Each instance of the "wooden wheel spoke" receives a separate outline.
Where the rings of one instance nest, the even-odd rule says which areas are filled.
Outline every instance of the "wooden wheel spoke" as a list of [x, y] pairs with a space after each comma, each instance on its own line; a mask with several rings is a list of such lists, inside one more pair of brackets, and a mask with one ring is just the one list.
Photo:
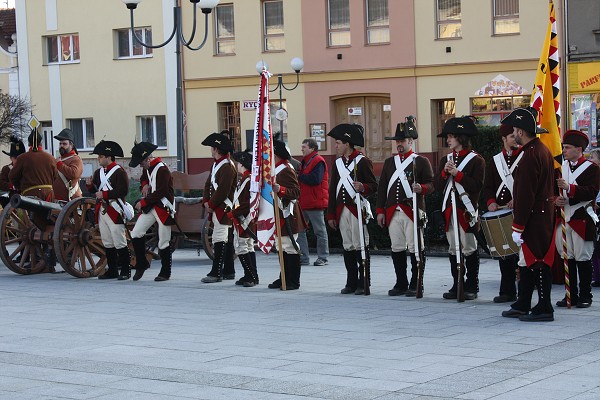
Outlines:
[[93, 255], [87, 247], [85, 247], [84, 246], [83, 251], [90, 265], [91, 270], [92, 269], [95, 269], [96, 264], [93, 259]]
[[12, 259], [14, 258], [16, 254], [20, 253], [25, 248], [26, 244], [25, 242], [21, 242], [13, 252], [9, 254], [9, 258]]
[[23, 252], [21, 256], [21, 259], [19, 263], [19, 268], [23, 269], [26, 261], [28, 258], [30, 254], [30, 250], [29, 246], [24, 246]]

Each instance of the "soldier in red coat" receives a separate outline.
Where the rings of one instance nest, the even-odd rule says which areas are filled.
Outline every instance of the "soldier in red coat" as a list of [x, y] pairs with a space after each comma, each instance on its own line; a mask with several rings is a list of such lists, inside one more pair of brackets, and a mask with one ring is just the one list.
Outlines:
[[[520, 153], [520, 147], [516, 142], [516, 138], [513, 132], [513, 128], [506, 125], [501, 125], [499, 132], [501, 136], [503, 144], [502, 151], [494, 156], [487, 166], [483, 191], [483, 196], [489, 212], [499, 211], [500, 207], [513, 208], [514, 173], [524, 153]], [[516, 278], [516, 271], [518, 268], [518, 254], [514, 254], [498, 260], [501, 274], [501, 278], [499, 296], [494, 297], [493, 302], [498, 303], [513, 302], [517, 299]]]
[[60, 156], [57, 160], [56, 166], [58, 173], [53, 185], [54, 192], [56, 200], [68, 201], [82, 196], [79, 183], [83, 170], [83, 163], [74, 145], [74, 136], [70, 129], [64, 129], [57, 135], [53, 137], [59, 141], [59, 150]]
[[174, 225], [175, 211], [173, 180], [170, 170], [160, 157], [155, 157], [151, 154], [158, 146], [148, 142], [141, 142], [135, 144], [131, 151], [132, 156], [129, 166], [133, 168], [139, 165], [143, 168], [140, 183], [142, 198], [134, 207], [141, 212], [131, 233], [132, 241], [136, 257], [136, 272], [132, 280], [139, 280], [150, 266], [146, 257], [146, 246], [145, 237], [146, 233], [155, 222], [158, 226], [158, 249], [161, 262], [161, 270], [154, 280], [159, 282], [169, 280], [171, 276], [172, 258], [172, 250], [170, 245], [172, 225]]
[[[440, 162], [441, 168], [434, 181], [436, 190], [443, 191], [444, 195], [442, 206], [445, 219], [446, 236], [449, 243], [449, 257], [453, 281], [453, 285], [449, 291], [443, 294], [444, 299], [457, 299], [457, 291], [458, 275], [457, 265], [460, 254], [456, 254], [455, 235], [456, 228], [460, 237], [460, 251], [465, 258], [466, 276], [464, 287], [464, 296], [466, 300], [476, 299], [478, 290], [479, 258], [477, 241], [475, 235], [479, 228], [478, 213], [477, 207], [484, 180], [485, 164], [483, 157], [472, 150], [470, 138], [479, 133], [472, 118], [468, 117], [451, 118], [446, 122], [442, 131], [438, 136], [445, 138], [451, 151], [447, 156], [442, 158]], [[455, 186], [457, 205], [452, 205], [450, 193]], [[456, 207], [458, 227], [454, 226], [452, 219], [453, 207]]]
[[[420, 211], [425, 212], [425, 205], [424, 196], [434, 191], [432, 167], [428, 159], [413, 152], [413, 142], [419, 137], [411, 116], [406, 123], [398, 123], [394, 137], [386, 137], [385, 140], [395, 140], [398, 154], [385, 160], [378, 185], [377, 208], [377, 222], [380, 227], [388, 227], [391, 243], [392, 259], [396, 276], [396, 282], [393, 288], [387, 292], [389, 296], [396, 296], [405, 295], [411, 297], [416, 296], [418, 274], [416, 252], [417, 251], [414, 234], [413, 194], [418, 196], [417, 205]], [[407, 278], [407, 250], [410, 256], [412, 266], [410, 284]]]
[[202, 202], [205, 208], [209, 213], [209, 217], [213, 224], [212, 240], [214, 256], [211, 271], [201, 281], [205, 283], [221, 282], [223, 279], [230, 280], [235, 278], [235, 272], [233, 259], [234, 255], [234, 247], [230, 232], [232, 223], [227, 214], [231, 209], [231, 203], [237, 183], [237, 172], [233, 162], [230, 158], [230, 154], [233, 150], [227, 130], [220, 133], [212, 133], [201, 143], [211, 148], [211, 155], [214, 160], [211, 170], [210, 176], [205, 185]]
[[[521, 268], [519, 294], [516, 302], [512, 304], [510, 310], [502, 312], [503, 317], [518, 318], [522, 321], [554, 321], [553, 310], [550, 298], [552, 283], [551, 267], [554, 260], [554, 247], [553, 243], [554, 227], [553, 181], [554, 173], [554, 160], [549, 150], [535, 134], [542, 132], [536, 126], [537, 112], [532, 108], [518, 108], [502, 120], [503, 124], [513, 127], [517, 143], [522, 146], [523, 157], [514, 173], [513, 208], [513, 241], [520, 246], [519, 264]], [[538, 304], [532, 308], [531, 303], [533, 292], [536, 287], [538, 291]]]
[[125, 280], [130, 278], [130, 256], [127, 241], [124, 211], [125, 199], [129, 189], [129, 182], [127, 172], [115, 161], [115, 157], [123, 157], [123, 150], [117, 142], [102, 140], [95, 147], [91, 154], [97, 154], [100, 168], [94, 172], [93, 177], [86, 178], [86, 185], [89, 192], [94, 195], [97, 200], [96, 211], [101, 238], [106, 254], [108, 269], [98, 279], [114, 279]]
[[[591, 291], [592, 275], [592, 257], [596, 235], [596, 224], [598, 220], [594, 209], [596, 197], [600, 187], [600, 167], [584, 157], [583, 152], [589, 144], [588, 135], [576, 130], [569, 130], [563, 136], [563, 152], [562, 177], [557, 180], [558, 195], [555, 201], [556, 207], [564, 207], [566, 226], [566, 238], [571, 296], [571, 303], [579, 308], [587, 308], [591, 306], [593, 296]], [[555, 242], [560, 255], [563, 251], [561, 221], [557, 219]], [[567, 307], [567, 301], [566, 297], [556, 303], [557, 307]]]

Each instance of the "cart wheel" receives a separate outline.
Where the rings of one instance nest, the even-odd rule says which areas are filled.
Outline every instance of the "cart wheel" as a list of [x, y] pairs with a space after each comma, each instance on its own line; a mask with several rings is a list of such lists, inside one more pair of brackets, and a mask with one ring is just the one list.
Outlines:
[[47, 267], [44, 255], [44, 251], [43, 244], [41, 240], [42, 233], [33, 223], [27, 210], [13, 208], [10, 203], [5, 206], [0, 215], [0, 257], [4, 264], [13, 272], [24, 275], [40, 273], [45, 271]]
[[104, 247], [102, 243], [99, 228], [94, 219], [95, 200], [90, 198], [78, 198], [68, 202], [60, 213], [57, 219], [54, 232], [54, 246], [57, 258], [64, 270], [76, 277], [85, 278], [103, 274], [107, 263]]
[[206, 218], [203, 225], [202, 230], [202, 243], [205, 254], [212, 260], [214, 259], [214, 254], [212, 242], [213, 223]]

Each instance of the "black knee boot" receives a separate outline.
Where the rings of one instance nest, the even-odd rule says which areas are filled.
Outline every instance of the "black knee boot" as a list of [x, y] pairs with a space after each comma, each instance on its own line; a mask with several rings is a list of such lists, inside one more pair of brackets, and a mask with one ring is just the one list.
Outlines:
[[[417, 293], [418, 269], [418, 265], [415, 253], [410, 253], [411, 265], [411, 278], [408, 289], [405, 295], [408, 297], [415, 297]], [[421, 261], [422, 265], [422, 273], [424, 273], [426, 260], [424, 254]], [[423, 291], [423, 277], [421, 277], [421, 294]]]
[[136, 258], [136, 271], [133, 278], [134, 281], [141, 279], [146, 269], [148, 269], [150, 266], [146, 258], [146, 247], [145, 238], [143, 237], [141, 238], [133, 238], [132, 243], [134, 250]]
[[530, 271], [534, 277], [538, 292], [538, 304], [532, 308], [530, 314], [521, 316], [518, 318], [522, 321], [529, 321], [538, 322], [553, 321], [553, 309], [550, 298], [552, 283], [552, 274], [550, 268], [542, 263], [539, 263]]
[[499, 265], [501, 276], [499, 295], [492, 300], [496, 303], [512, 302], [516, 300], [517, 291], [515, 282], [518, 257], [513, 256], [509, 256], [504, 259], [499, 259]]
[[357, 287], [358, 275], [358, 263], [356, 257], [356, 253], [353, 251], [346, 251], [346, 249], [343, 253], [345, 267], [347, 272], [347, 279], [345, 287], [341, 290], [341, 294], [350, 294], [355, 292]]
[[[573, 259], [568, 259], [569, 280], [570, 286], [570, 293], [571, 305], [575, 307], [578, 303], [579, 297], [578, 283], [577, 270], [577, 262]], [[567, 307], [567, 301], [566, 296], [555, 304], [559, 307]]]
[[120, 273], [118, 279], [121, 280], [125, 280], [130, 279], [131, 275], [130, 254], [129, 249], [126, 245], [126, 247], [119, 249], [117, 249], [117, 253], [118, 261], [120, 268]]
[[257, 269], [256, 254], [254, 251], [247, 253], [250, 255], [252, 274], [254, 279], [254, 283], [257, 285], [259, 284], [259, 279]]
[[235, 273], [234, 260], [235, 252], [232, 240], [226, 242], [225, 247], [225, 256], [223, 266], [223, 280], [231, 280], [235, 279]]
[[221, 282], [223, 279], [223, 268], [226, 250], [225, 242], [217, 242], [213, 244], [213, 256], [214, 254], [213, 262], [211, 270], [207, 275], [207, 276], [201, 279], [201, 282], [206, 283], [210, 283]]
[[387, 292], [389, 296], [397, 296], [404, 295], [408, 289], [407, 270], [407, 251], [395, 252], [391, 251], [392, 259], [395, 273], [396, 277], [396, 282], [393, 288]]
[[285, 267], [286, 275], [286, 290], [295, 290], [299, 289], [300, 285], [301, 266], [299, 254], [289, 254], [284, 252]]
[[476, 251], [465, 258], [466, 275], [466, 279], [464, 288], [466, 300], [472, 300], [477, 298], [477, 293], [479, 290], [478, 282], [479, 283], [478, 277], [479, 273], [479, 256], [478, 251]]
[[[239, 254], [238, 257], [244, 271], [244, 276], [234, 283], [235, 285], [248, 287], [251, 287], [255, 285], [252, 272], [252, 261], [249, 252], [245, 254]], [[248, 285], [244, 284], [248, 283]]]
[[449, 254], [449, 259], [452, 277], [453, 277], [453, 285], [448, 291], [443, 294], [443, 299], [457, 299], [457, 280], [458, 276], [457, 265], [457, 259], [456, 255]]
[[592, 281], [593, 271], [592, 261], [591, 260], [587, 261], [583, 261], [577, 262], [577, 266], [579, 279], [579, 297], [577, 305], [578, 308], [587, 308], [591, 306], [593, 296], [591, 290], [591, 285]]
[[164, 249], [159, 249], [159, 253], [161, 260], [161, 269], [158, 275], [154, 280], [157, 281], [165, 281], [169, 280], [171, 275], [172, 259], [172, 254], [170, 246], [168, 246]]
[[114, 248], [105, 248], [106, 255], [108, 268], [103, 274], [98, 277], [98, 279], [113, 279], [117, 278], [119, 273], [118, 269], [117, 250]]
[[[363, 263], [362, 252], [360, 249], [355, 251], [358, 264], [359, 276], [357, 284], [357, 288], [354, 295], [367, 295], [371, 292], [366, 292], [366, 288], [370, 286], [371, 282], [370, 273], [370, 254], [367, 246], [365, 249], [365, 263]], [[365, 279], [368, 282], [365, 285]]]

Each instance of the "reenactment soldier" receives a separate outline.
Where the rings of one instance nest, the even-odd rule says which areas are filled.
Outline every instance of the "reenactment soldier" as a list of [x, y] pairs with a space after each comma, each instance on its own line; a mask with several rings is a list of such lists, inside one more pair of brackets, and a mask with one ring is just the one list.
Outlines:
[[[503, 208], [513, 209], [513, 188], [514, 180], [513, 176], [518, 164], [523, 156], [523, 153], [519, 152], [520, 147], [516, 142], [516, 138], [512, 127], [505, 125], [501, 125], [499, 131], [503, 143], [503, 147], [501, 152], [495, 155], [487, 167], [483, 191], [483, 195], [486, 202], [488, 211], [493, 212]], [[516, 272], [518, 268], [518, 254], [506, 256], [498, 260], [501, 274], [501, 278], [499, 294], [492, 300], [496, 303], [513, 302], [517, 299], [516, 278]]]
[[102, 241], [106, 254], [108, 269], [98, 279], [114, 279], [125, 280], [130, 278], [130, 256], [126, 234], [125, 199], [129, 189], [129, 181], [127, 173], [116, 161], [116, 157], [123, 157], [123, 151], [120, 145], [113, 141], [107, 141], [101, 140], [91, 153], [98, 155], [99, 168], [95, 171], [92, 177], [85, 178], [87, 190], [97, 199], [96, 210], [96, 216]]
[[147, 231], [156, 222], [158, 226], [158, 250], [161, 261], [161, 268], [159, 273], [153, 280], [158, 282], [169, 280], [171, 276], [172, 258], [172, 250], [170, 245], [172, 225], [174, 224], [175, 212], [173, 179], [170, 170], [160, 157], [155, 157], [151, 154], [158, 146], [148, 142], [140, 142], [135, 144], [131, 151], [132, 156], [129, 166], [134, 168], [141, 164], [143, 170], [140, 180], [140, 185], [142, 197], [140, 201], [136, 203], [135, 208], [141, 212], [131, 233], [132, 242], [136, 258], [136, 271], [132, 280], [136, 281], [142, 278], [145, 271], [150, 265], [146, 257], [146, 243], [145, 236]]
[[48, 153], [44, 151], [40, 144], [43, 136], [34, 129], [28, 138], [29, 151], [19, 156], [9, 174], [9, 179], [15, 187], [19, 188], [22, 195], [33, 196], [45, 201], [54, 201], [53, 187], [53, 183], [57, 176], [57, 172], [55, 159]]
[[[279, 201], [278, 207], [280, 226], [281, 238], [286, 284], [286, 290], [297, 290], [300, 286], [301, 265], [300, 260], [300, 250], [297, 243], [298, 233], [306, 229], [306, 224], [299, 204], [300, 188], [295, 169], [289, 161], [292, 157], [285, 143], [277, 138], [277, 134], [273, 140], [273, 151], [275, 158], [275, 166], [273, 188], [273, 192], [277, 194]], [[271, 289], [282, 289], [281, 277], [267, 286]], [[275, 245], [279, 245], [276, 238]]]
[[[449, 291], [443, 294], [443, 299], [457, 299], [457, 286], [459, 277], [457, 267], [461, 254], [456, 254], [455, 234], [454, 230], [459, 228], [460, 250], [465, 259], [466, 273], [466, 280], [464, 286], [464, 296], [466, 300], [472, 300], [477, 298], [478, 287], [479, 259], [478, 249], [475, 234], [479, 228], [478, 213], [477, 207], [484, 180], [485, 164], [484, 158], [472, 150], [470, 138], [479, 133], [471, 116], [464, 116], [450, 119], [445, 123], [442, 132], [437, 136], [445, 138], [451, 152], [440, 160], [440, 171], [435, 177], [434, 182], [436, 190], [443, 191], [444, 195], [442, 205], [445, 222], [446, 236], [449, 243], [449, 258], [453, 280], [453, 284]], [[453, 207], [456, 207], [457, 218], [459, 227], [455, 227], [452, 219]], [[457, 205], [452, 204], [451, 197], [451, 191], [455, 186]]]
[[82, 197], [82, 193], [80, 189], [80, 179], [83, 172], [83, 163], [74, 145], [74, 137], [72, 131], [66, 127], [57, 135], [53, 137], [59, 141], [59, 150], [60, 156], [57, 160], [56, 165], [58, 173], [53, 185], [54, 194], [56, 200], [70, 201], [74, 198]]
[[[537, 112], [532, 108], [517, 108], [502, 120], [503, 124], [513, 127], [517, 143], [522, 146], [521, 151], [524, 155], [514, 173], [512, 238], [515, 243], [520, 246], [519, 261], [520, 271], [519, 291], [517, 301], [511, 305], [511, 309], [502, 313], [502, 317], [518, 318], [522, 321], [554, 321], [553, 310], [550, 298], [552, 283], [551, 267], [553, 263], [555, 250], [552, 244], [554, 231], [553, 210], [554, 206], [552, 202], [553, 188], [554, 160], [549, 150], [535, 134], [548, 131], [537, 129]], [[538, 291], [538, 304], [532, 308], [531, 301], [535, 286]]]
[[[327, 134], [335, 139], [335, 147], [337, 156], [330, 183], [327, 219], [329, 226], [334, 230], [339, 229], [343, 240], [344, 256], [344, 261], [347, 272], [347, 279], [345, 287], [341, 290], [341, 294], [364, 294], [364, 269], [359, 267], [362, 263], [361, 247], [365, 249], [367, 264], [369, 260], [368, 246], [369, 242], [368, 231], [365, 227], [367, 214], [371, 212], [370, 207], [365, 198], [377, 192], [377, 182], [374, 174], [372, 161], [362, 153], [356, 150], [355, 146], [364, 146], [364, 128], [357, 124], [339, 124]], [[356, 201], [356, 193], [360, 193], [363, 204], [361, 204], [363, 220], [359, 224], [357, 206]], [[364, 242], [360, 243], [360, 232], [361, 226], [364, 233]]]
[[[591, 291], [592, 277], [592, 257], [596, 235], [596, 226], [598, 219], [594, 209], [594, 204], [600, 188], [600, 167], [584, 157], [583, 152], [589, 144], [589, 139], [587, 135], [577, 130], [569, 130], [563, 136], [563, 152], [562, 177], [557, 180], [558, 195], [555, 201], [556, 207], [564, 207], [566, 226], [566, 239], [570, 287], [571, 304], [579, 308], [587, 308], [591, 306], [593, 296]], [[560, 219], [557, 219], [555, 242], [560, 255], [563, 251], [562, 247], [563, 243]], [[557, 307], [567, 307], [567, 301], [566, 297], [556, 303]]]
[[[433, 192], [433, 173], [431, 165], [428, 159], [413, 152], [413, 142], [419, 137], [412, 117], [408, 117], [406, 122], [398, 124], [394, 136], [384, 138], [388, 140], [395, 140], [398, 154], [385, 160], [378, 185], [377, 208], [377, 222], [380, 227], [388, 227], [391, 244], [392, 259], [396, 277], [396, 282], [393, 288], [387, 292], [389, 296], [415, 296], [417, 287], [418, 271], [417, 267], [416, 248], [413, 226], [413, 192], [421, 195], [418, 199], [418, 209], [424, 213], [425, 207], [424, 196]], [[407, 248], [410, 255], [411, 263], [411, 273], [410, 285], [407, 277]]]
[[210, 179], [207, 179], [204, 190], [202, 203], [209, 213], [209, 218], [213, 223], [212, 243], [214, 256], [211, 271], [201, 281], [205, 283], [220, 282], [224, 279], [235, 279], [235, 272], [233, 259], [234, 255], [234, 248], [230, 235], [231, 221], [227, 214], [230, 208], [226, 203], [226, 199], [231, 202], [237, 183], [237, 171], [229, 155], [233, 150], [227, 130], [220, 133], [211, 133], [201, 144], [211, 147], [211, 156], [215, 160], [211, 169]]
[[10, 148], [9, 152], [1, 151], [5, 154], [9, 156], [11, 162], [0, 169], [0, 190], [1, 190], [9, 193], [0, 197], [0, 202], [3, 207], [7, 204], [10, 197], [18, 191], [9, 179], [9, 174], [16, 162], [17, 157], [25, 152], [25, 146], [19, 138], [15, 136], [11, 136], [10, 141]]
[[255, 241], [251, 234], [256, 235], [256, 224], [250, 219], [250, 182], [252, 162], [252, 156], [248, 151], [234, 153], [232, 157], [237, 163], [237, 170], [240, 176], [238, 183], [233, 196], [231, 211], [228, 212], [228, 216], [233, 223], [234, 235], [234, 248], [237, 255], [244, 270], [244, 276], [237, 281], [235, 285], [241, 285], [245, 287], [253, 287], [259, 283], [256, 261], [255, 245]]

